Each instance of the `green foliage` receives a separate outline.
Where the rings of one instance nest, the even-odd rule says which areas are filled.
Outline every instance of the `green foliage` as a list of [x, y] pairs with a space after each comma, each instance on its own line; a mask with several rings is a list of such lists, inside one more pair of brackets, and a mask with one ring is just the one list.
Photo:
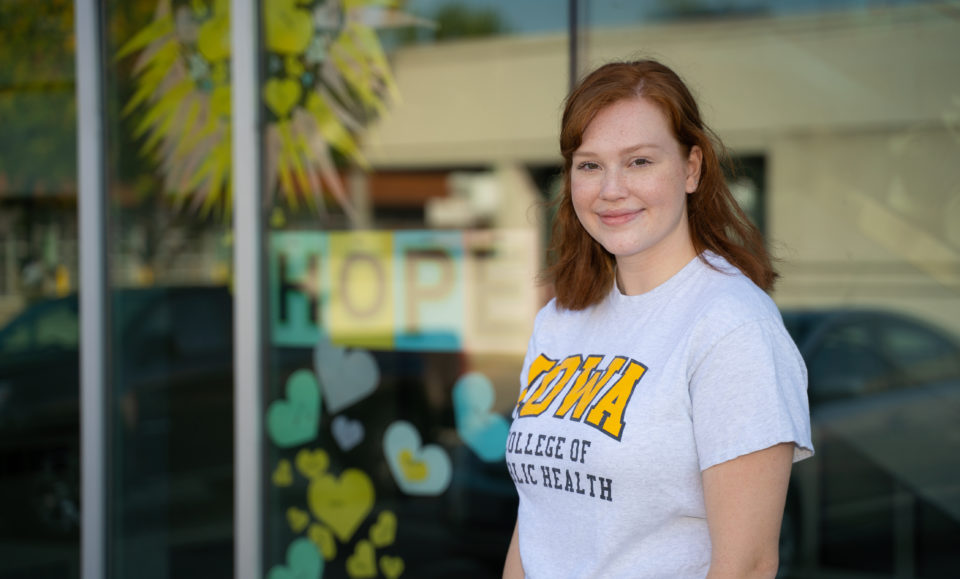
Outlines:
[[386, 39], [385, 43], [389, 46], [397, 44], [425, 44], [463, 39], [472, 39], [502, 35], [510, 31], [497, 9], [493, 8], [476, 7], [458, 2], [451, 2], [441, 5], [434, 14], [423, 15], [435, 24], [434, 28], [411, 27], [393, 31], [380, 32]]
[[0, 124], [4, 128], [0, 137], [0, 196], [73, 193], [75, 188], [76, 162], [76, 112], [74, 67], [73, 3], [69, 0], [6, 0], [0, 3]]
[[465, 4], [455, 3], [450, 3], [442, 6], [432, 19], [437, 23], [436, 40], [441, 41], [453, 39], [474, 38], [493, 36], [503, 33], [506, 28], [498, 11], [492, 8], [475, 8]]

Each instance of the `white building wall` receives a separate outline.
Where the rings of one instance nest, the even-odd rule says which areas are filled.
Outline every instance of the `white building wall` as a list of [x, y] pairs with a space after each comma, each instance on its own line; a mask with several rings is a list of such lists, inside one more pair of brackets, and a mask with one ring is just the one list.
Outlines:
[[[906, 310], [960, 333], [960, 19], [943, 4], [866, 12], [771, 19], [720, 20], [614, 30], [598, 29], [586, 35], [584, 70], [609, 60], [652, 56], [678, 69], [698, 96], [707, 120], [736, 153], [762, 154], [767, 158], [767, 226], [773, 249], [784, 261], [776, 298], [784, 307], [884, 307]], [[496, 39], [402, 49], [393, 59], [403, 101], [367, 136], [366, 150], [375, 166], [395, 167], [517, 164], [559, 162], [556, 140], [567, 75], [566, 38], [559, 36]]]

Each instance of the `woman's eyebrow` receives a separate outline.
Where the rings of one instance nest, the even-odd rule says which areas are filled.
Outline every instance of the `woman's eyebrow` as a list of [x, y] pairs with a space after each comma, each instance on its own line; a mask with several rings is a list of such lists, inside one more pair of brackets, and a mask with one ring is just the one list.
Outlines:
[[[629, 146], [617, 151], [617, 154], [623, 155], [639, 151], [645, 149], [661, 149], [660, 145], [653, 143], [641, 143]], [[596, 153], [587, 150], [577, 149], [573, 155], [574, 157], [583, 156], [597, 156]]]

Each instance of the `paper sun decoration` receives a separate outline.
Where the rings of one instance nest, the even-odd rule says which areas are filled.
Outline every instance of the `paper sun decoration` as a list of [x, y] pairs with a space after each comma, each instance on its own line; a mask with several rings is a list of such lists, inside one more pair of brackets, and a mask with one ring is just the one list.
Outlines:
[[[402, 12], [398, 0], [265, 0], [262, 5], [266, 70], [261, 94], [265, 108], [265, 170], [269, 196], [277, 189], [292, 209], [304, 204], [324, 211], [324, 193], [330, 193], [352, 220], [355, 216], [334, 162], [333, 151], [360, 167], [368, 167], [355, 138], [367, 121], [384, 112], [388, 101], [398, 99], [397, 91], [376, 28], [432, 24]], [[136, 90], [123, 110], [124, 116], [142, 108], [143, 115], [135, 127], [135, 137], [144, 139], [141, 152], [157, 161], [163, 175], [165, 190], [174, 196], [177, 207], [185, 206], [205, 217], [212, 211], [229, 219], [231, 203], [231, 140], [230, 29], [229, 0], [159, 0], [153, 21], [119, 49], [117, 59], [137, 54], [134, 69]]]

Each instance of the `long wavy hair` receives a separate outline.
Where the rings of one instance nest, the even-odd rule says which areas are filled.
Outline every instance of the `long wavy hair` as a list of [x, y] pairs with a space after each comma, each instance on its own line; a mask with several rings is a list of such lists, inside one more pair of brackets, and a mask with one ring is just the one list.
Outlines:
[[665, 115], [683, 153], [687, 156], [694, 146], [700, 147], [703, 155], [699, 185], [695, 192], [687, 196], [687, 216], [692, 243], [698, 255], [708, 250], [722, 256], [764, 290], [770, 290], [778, 276], [774, 269], [761, 234], [738, 205], [727, 186], [723, 169], [730, 163], [720, 139], [703, 122], [696, 102], [686, 85], [673, 70], [653, 59], [629, 62], [616, 62], [603, 65], [581, 80], [568, 96], [562, 119], [560, 147], [564, 162], [562, 191], [555, 200], [555, 216], [549, 254], [551, 263], [542, 276], [543, 281], [553, 284], [558, 306], [562, 309], [582, 310], [601, 301], [609, 291], [615, 275], [615, 258], [587, 233], [576, 216], [571, 199], [571, 176], [572, 156], [581, 145], [583, 134], [598, 112], [620, 100], [642, 97], [656, 104]]

